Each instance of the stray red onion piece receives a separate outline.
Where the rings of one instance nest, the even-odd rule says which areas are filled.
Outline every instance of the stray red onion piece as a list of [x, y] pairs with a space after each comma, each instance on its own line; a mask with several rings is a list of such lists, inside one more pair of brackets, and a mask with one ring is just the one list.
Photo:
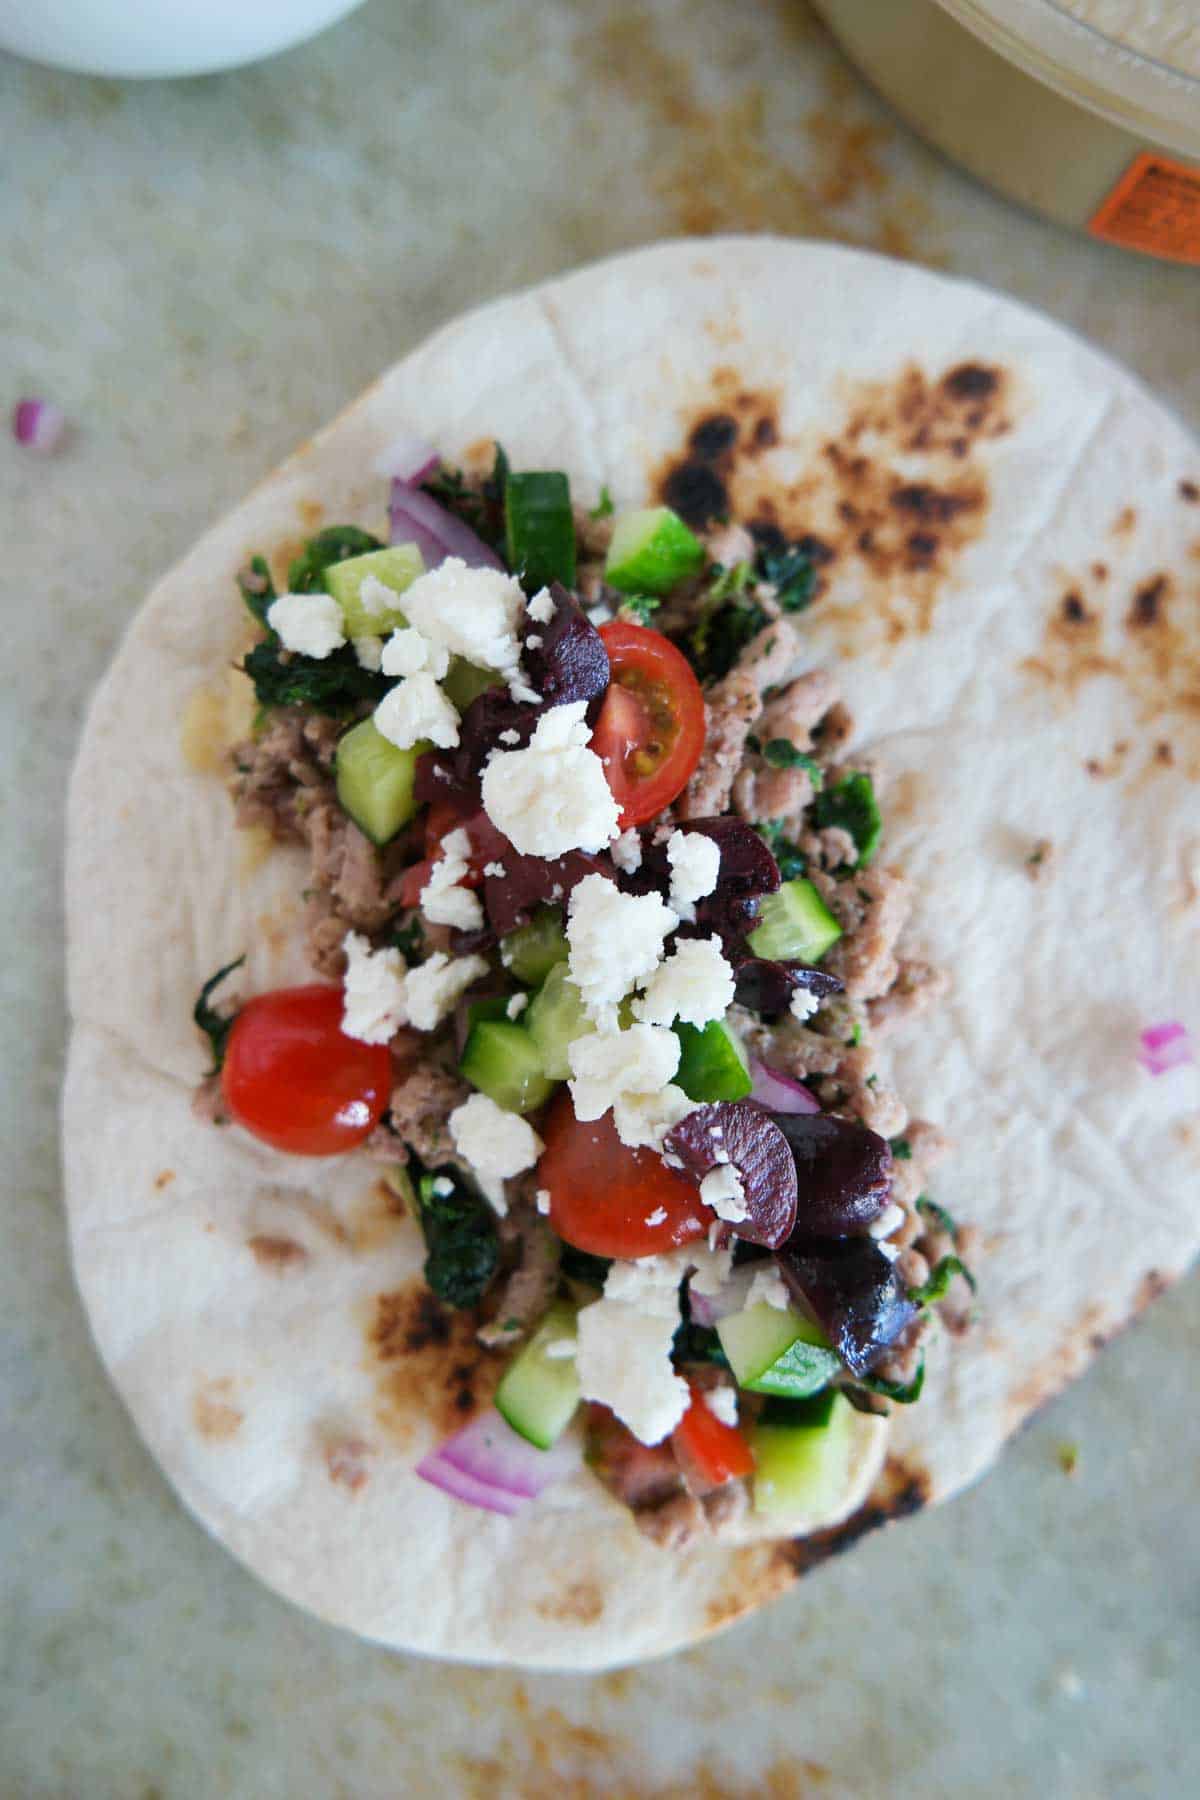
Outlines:
[[802, 1081], [770, 1068], [753, 1056], [750, 1060], [750, 1071], [754, 1084], [749, 1097], [774, 1113], [787, 1115], [814, 1114], [820, 1111], [819, 1103]]
[[502, 560], [468, 526], [440, 505], [425, 491], [400, 480], [393, 480], [389, 509], [391, 543], [412, 542], [418, 546], [427, 570], [436, 567], [449, 557], [460, 557], [468, 566], [503, 568]]
[[1139, 1035], [1140, 1049], [1136, 1060], [1153, 1076], [1159, 1076], [1175, 1068], [1192, 1064], [1195, 1059], [1188, 1029], [1181, 1021], [1168, 1021], [1147, 1027]]
[[415, 1471], [420, 1477], [468, 1504], [509, 1516], [516, 1514], [553, 1482], [562, 1478], [579, 1461], [578, 1448], [567, 1440], [544, 1452], [525, 1441], [493, 1408], [486, 1411], [424, 1458]]
[[17, 402], [12, 414], [12, 434], [19, 445], [38, 454], [50, 455], [59, 447], [65, 435], [67, 423], [65, 414], [52, 402], [39, 398], [27, 398]]

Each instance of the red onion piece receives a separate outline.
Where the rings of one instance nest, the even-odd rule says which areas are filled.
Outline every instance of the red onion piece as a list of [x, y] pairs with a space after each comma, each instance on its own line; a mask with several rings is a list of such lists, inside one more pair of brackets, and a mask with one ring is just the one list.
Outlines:
[[18, 444], [38, 454], [50, 455], [59, 447], [65, 434], [67, 421], [64, 413], [52, 402], [39, 398], [27, 398], [17, 402], [12, 414], [12, 433]]
[[570, 1442], [558, 1444], [548, 1451], [538, 1449], [514, 1431], [494, 1408], [490, 1408], [439, 1447], [436, 1458], [482, 1485], [518, 1499], [533, 1499], [578, 1461], [578, 1450]]
[[1159, 1076], [1175, 1068], [1191, 1064], [1195, 1059], [1188, 1029], [1181, 1021], [1168, 1021], [1147, 1027], [1139, 1035], [1140, 1048], [1137, 1060], [1152, 1076]]
[[388, 444], [375, 462], [375, 470], [383, 476], [410, 486], [416, 486], [435, 472], [442, 462], [437, 449], [427, 441], [410, 432], [402, 432]]
[[801, 1081], [772, 1069], [752, 1056], [750, 1060], [750, 1070], [754, 1084], [749, 1097], [775, 1113], [787, 1115], [814, 1114], [821, 1110], [819, 1104], [810, 1091]]
[[391, 543], [412, 542], [416, 544], [428, 569], [435, 567], [449, 557], [460, 557], [468, 566], [504, 568], [500, 558], [467, 526], [421, 489], [399, 480], [393, 480], [389, 510]]
[[512, 1517], [528, 1503], [524, 1498], [476, 1480], [445, 1460], [436, 1452], [425, 1457], [415, 1470], [419, 1477], [459, 1500], [482, 1509]]

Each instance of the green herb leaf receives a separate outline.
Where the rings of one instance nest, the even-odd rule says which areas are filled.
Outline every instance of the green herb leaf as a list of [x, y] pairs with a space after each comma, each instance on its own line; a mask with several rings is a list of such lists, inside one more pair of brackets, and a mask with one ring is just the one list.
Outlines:
[[291, 562], [288, 572], [289, 591], [295, 593], [324, 591], [324, 574], [331, 565], [382, 547], [381, 541], [372, 534], [352, 525], [335, 525], [324, 529], [308, 540], [299, 556]]
[[261, 707], [301, 706], [340, 718], [364, 701], [378, 702], [391, 684], [386, 676], [360, 667], [352, 646], [347, 644], [324, 659], [314, 659], [285, 651], [273, 635], [253, 647], [241, 666], [254, 683], [256, 698]]
[[894, 1160], [911, 1160], [912, 1154], [911, 1146], [906, 1138], [901, 1135], [888, 1141]]
[[746, 589], [753, 573], [752, 565], [746, 562], [727, 568], [715, 563], [709, 570], [709, 584], [699, 603], [699, 620], [681, 645], [702, 681], [716, 681], [729, 671], [746, 645], [769, 621], [767, 613], [746, 596]]
[[778, 820], [756, 822], [755, 829], [767, 845], [775, 859], [780, 871], [781, 878], [786, 881], [805, 875], [807, 868], [807, 861], [803, 853], [795, 843], [786, 837], [783, 822]]
[[423, 959], [425, 936], [421, 918], [415, 912], [408, 924], [397, 928], [392, 932], [387, 945], [398, 950], [407, 966], [411, 967]]
[[757, 571], [761, 578], [775, 587], [778, 602], [785, 611], [794, 612], [804, 610], [813, 600], [817, 580], [815, 564], [808, 552], [795, 545], [788, 545], [781, 549], [762, 549], [757, 559]]
[[229, 1034], [237, 1016], [236, 1011], [227, 1015], [218, 1012], [209, 1003], [213, 992], [229, 975], [245, 963], [244, 954], [221, 968], [203, 984], [193, 1009], [193, 1018], [196, 1025], [209, 1039], [213, 1057], [212, 1068], [207, 1072], [209, 1076], [217, 1075], [223, 1067]]
[[919, 1213], [930, 1219], [942, 1230], [956, 1240], [958, 1235], [958, 1225], [950, 1213], [923, 1193], [917, 1198], [916, 1207]]
[[812, 756], [801, 751], [785, 738], [775, 738], [767, 742], [762, 752], [764, 758], [770, 766], [778, 768], [802, 768], [809, 776], [815, 793], [819, 793], [824, 785], [824, 772]]
[[926, 1369], [924, 1354], [922, 1354], [919, 1366], [913, 1380], [907, 1384], [888, 1381], [882, 1378], [869, 1375], [858, 1379], [857, 1384], [872, 1393], [881, 1395], [899, 1404], [913, 1404], [919, 1399], [924, 1385]]
[[598, 520], [611, 516], [615, 510], [614, 503], [607, 485], [602, 485], [598, 502], [595, 508], [591, 509], [588, 515], [591, 520]]
[[[457, 1172], [449, 1167], [420, 1173], [417, 1182], [418, 1209], [427, 1252], [424, 1268], [425, 1281], [437, 1298], [452, 1308], [465, 1309], [476, 1305], [495, 1274], [499, 1260], [498, 1240], [491, 1210], [482, 1199], [466, 1188]], [[435, 1193], [435, 1186], [444, 1179], [453, 1183], [450, 1193]]]
[[973, 1292], [977, 1289], [975, 1279], [964, 1263], [956, 1255], [949, 1255], [940, 1259], [926, 1282], [919, 1287], [909, 1290], [908, 1297], [913, 1303], [923, 1307], [935, 1304], [944, 1298], [954, 1277], [959, 1274], [965, 1279]]
[[633, 595], [623, 598], [619, 611], [630, 616], [637, 622], [643, 625], [648, 625], [651, 618], [661, 605], [661, 599], [655, 596], [645, 595]]
[[242, 598], [253, 617], [266, 629], [270, 629], [267, 618], [267, 612], [271, 604], [277, 596], [270, 570], [265, 558], [256, 554], [250, 558], [248, 562], [239, 572], [236, 579]]
[[681, 1323], [674, 1334], [671, 1350], [672, 1360], [677, 1363], [708, 1363], [727, 1369], [729, 1364], [716, 1331], [689, 1320]]
[[814, 815], [818, 829], [841, 828], [853, 839], [858, 855], [855, 868], [869, 864], [878, 846], [882, 832], [882, 821], [871, 779], [866, 773], [854, 772], [821, 793], [815, 802]]
[[505, 534], [504, 494], [509, 472], [509, 460], [502, 447], [497, 442], [491, 473], [477, 486], [470, 483], [461, 470], [449, 464], [442, 464], [437, 473], [421, 484], [422, 489], [448, 511], [468, 525], [480, 538], [494, 549], [502, 552]]

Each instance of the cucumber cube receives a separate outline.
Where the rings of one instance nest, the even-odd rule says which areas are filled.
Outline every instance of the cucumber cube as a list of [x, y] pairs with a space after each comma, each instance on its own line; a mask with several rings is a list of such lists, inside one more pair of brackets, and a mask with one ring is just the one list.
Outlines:
[[555, 1302], [528, 1343], [519, 1351], [501, 1380], [494, 1399], [497, 1409], [513, 1429], [539, 1449], [549, 1449], [561, 1435], [577, 1409], [581, 1396], [574, 1357], [547, 1353], [576, 1340], [576, 1310], [564, 1301]]
[[576, 570], [576, 537], [567, 476], [561, 471], [510, 473], [505, 488], [506, 542], [508, 566], [518, 573], [527, 591], [532, 594], [556, 580], [569, 588], [574, 585]]
[[424, 741], [406, 750], [395, 746], [379, 732], [370, 717], [347, 731], [337, 743], [335, 769], [337, 797], [342, 807], [372, 842], [380, 847], [388, 842], [415, 813], [414, 785], [417, 760], [429, 746]]
[[740, 1100], [751, 1092], [753, 1085], [745, 1052], [737, 1036], [724, 1021], [714, 1020], [701, 1029], [680, 1021], [673, 1028], [681, 1046], [680, 1064], [674, 1080], [690, 1099], [702, 1103]]
[[389, 607], [382, 613], [371, 612], [363, 604], [361, 590], [365, 577], [371, 576], [398, 594], [403, 592], [425, 571], [420, 553], [415, 544], [400, 544], [371, 552], [328, 566], [324, 578], [328, 591], [338, 602], [342, 610], [347, 637], [384, 636], [406, 624], [405, 617], [398, 607]]
[[755, 1460], [754, 1509], [760, 1516], [792, 1520], [827, 1517], [841, 1506], [850, 1480], [855, 1412], [843, 1395], [836, 1395], [826, 1413], [824, 1423], [778, 1425], [760, 1422], [751, 1430], [750, 1441]]
[[819, 1328], [797, 1313], [760, 1303], [740, 1312], [727, 1315], [717, 1325], [718, 1337], [739, 1386], [752, 1391], [802, 1399], [824, 1388], [841, 1366], [838, 1357]]
[[555, 964], [567, 960], [569, 949], [563, 928], [561, 908], [548, 907], [540, 910], [526, 925], [519, 927], [502, 939], [500, 948], [503, 965], [521, 982], [531, 986], [540, 984]]
[[548, 972], [541, 988], [528, 1007], [524, 1024], [538, 1051], [544, 1073], [552, 1080], [566, 1080], [571, 1074], [568, 1052], [570, 1044], [580, 1037], [594, 1032], [596, 1026], [587, 1016], [579, 990], [570, 979], [567, 962], [556, 962]]
[[518, 1113], [533, 1111], [545, 1103], [555, 1084], [546, 1077], [535, 1045], [528, 1032], [519, 1025], [501, 1020], [484, 1019], [473, 1024], [458, 1068], [465, 1079], [503, 1108]]
[[842, 928], [811, 881], [802, 877], [783, 883], [776, 893], [764, 896], [759, 904], [759, 923], [746, 940], [754, 956], [770, 960], [816, 963], [842, 935]]
[[443, 690], [460, 714], [464, 713], [471, 702], [484, 692], [500, 684], [501, 678], [495, 671], [480, 668], [460, 657], [454, 657], [441, 684]]
[[683, 579], [699, 573], [705, 561], [704, 547], [678, 515], [668, 507], [662, 506], [625, 513], [617, 519], [606, 559], [605, 580], [620, 592], [665, 595]]

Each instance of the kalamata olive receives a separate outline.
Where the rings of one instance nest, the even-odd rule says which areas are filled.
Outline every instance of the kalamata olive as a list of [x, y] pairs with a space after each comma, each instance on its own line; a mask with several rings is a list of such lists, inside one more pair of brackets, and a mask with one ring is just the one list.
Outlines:
[[741, 1179], [747, 1218], [729, 1222], [729, 1233], [770, 1249], [785, 1242], [795, 1225], [797, 1189], [795, 1160], [782, 1133], [770, 1114], [750, 1101], [705, 1104], [688, 1115], [666, 1135], [664, 1150], [679, 1159], [686, 1173], [698, 1182], [715, 1168], [731, 1164]]
[[735, 998], [737, 1003], [769, 1020], [775, 1019], [788, 1010], [793, 993], [798, 990], [808, 991], [821, 1001], [842, 990], [844, 984], [832, 973], [795, 962], [785, 963], [747, 956], [735, 965]]
[[776, 1121], [794, 1156], [798, 1180], [797, 1229], [809, 1235], [838, 1237], [862, 1232], [886, 1210], [890, 1198], [892, 1154], [887, 1141], [857, 1122], [822, 1113], [778, 1115]]
[[[759, 897], [777, 890], [781, 882], [777, 863], [759, 834], [741, 819], [719, 817], [686, 821], [680, 828], [687, 833], [705, 835], [718, 845], [720, 859], [717, 889], [697, 902], [695, 919], [680, 926], [680, 937], [720, 937], [728, 953], [744, 944], [745, 934], [755, 926]], [[637, 894], [658, 891], [666, 898], [670, 887], [670, 869], [664, 842], [656, 842], [657, 828], [651, 826], [642, 831], [642, 860], [638, 870], [620, 876], [621, 886]]]
[[919, 1314], [896, 1273], [894, 1265], [874, 1241], [868, 1238], [812, 1239], [796, 1234], [775, 1258], [790, 1293], [811, 1311], [848, 1369], [856, 1376], [865, 1377]]

